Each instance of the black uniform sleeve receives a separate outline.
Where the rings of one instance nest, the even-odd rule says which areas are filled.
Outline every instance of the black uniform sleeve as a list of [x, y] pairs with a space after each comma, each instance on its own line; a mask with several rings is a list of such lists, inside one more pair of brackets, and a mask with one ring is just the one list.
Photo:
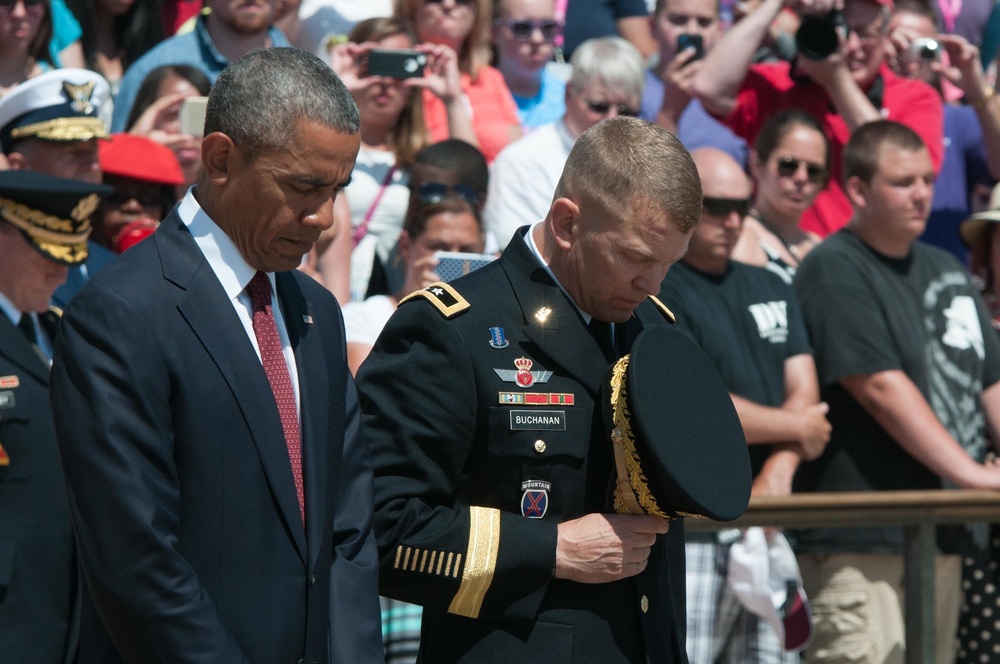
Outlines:
[[468, 617], [518, 625], [532, 623], [555, 567], [557, 524], [533, 520], [486, 505], [467, 504], [473, 478], [470, 468], [486, 456], [485, 424], [480, 421], [477, 384], [472, 360], [455, 320], [447, 320], [425, 299], [402, 305], [384, 329], [358, 375], [364, 426], [371, 442], [375, 471], [375, 529], [380, 555], [380, 591], [387, 596]]

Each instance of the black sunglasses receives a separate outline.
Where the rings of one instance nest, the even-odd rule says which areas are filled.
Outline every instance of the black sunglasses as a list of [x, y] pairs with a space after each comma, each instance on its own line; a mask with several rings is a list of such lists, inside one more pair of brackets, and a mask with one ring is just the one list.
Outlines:
[[824, 183], [827, 177], [827, 169], [822, 165], [797, 159], [791, 156], [787, 156], [779, 159], [777, 163], [777, 170], [779, 174], [784, 177], [793, 177], [798, 171], [801, 165], [805, 165], [807, 177], [812, 183]]
[[547, 40], [552, 40], [561, 33], [564, 22], [551, 19], [532, 20], [522, 19], [501, 19], [499, 18], [494, 20], [494, 25], [504, 25], [508, 27], [515, 38], [522, 41], [529, 40], [536, 29], [540, 30], [543, 36]]
[[606, 115], [612, 107], [616, 108], [619, 116], [635, 117], [639, 115], [639, 110], [635, 109], [623, 104], [614, 104], [604, 101], [599, 101], [587, 100], [586, 105], [590, 111], [602, 115]]
[[738, 213], [740, 217], [746, 216], [751, 207], [752, 199], [748, 198], [703, 197], [703, 206], [705, 211], [712, 216], [721, 218], [726, 217], [734, 212]]
[[435, 182], [421, 182], [417, 189], [417, 195], [421, 202], [425, 204], [436, 204], [441, 202], [445, 198], [450, 195], [455, 195], [461, 198], [476, 209], [481, 203], [483, 198], [482, 194], [471, 187], [460, 183], [452, 185]]

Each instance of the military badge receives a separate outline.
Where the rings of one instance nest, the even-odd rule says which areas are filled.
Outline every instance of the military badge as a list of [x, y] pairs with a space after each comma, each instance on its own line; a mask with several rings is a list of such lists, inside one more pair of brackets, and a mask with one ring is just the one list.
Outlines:
[[4, 448], [2, 444], [0, 444], [0, 467], [5, 467], [10, 465], [10, 460], [9, 456]]
[[10, 390], [3, 391], [0, 391], [0, 409], [10, 409], [14, 408], [16, 404], [14, 391]]
[[505, 336], [504, 329], [501, 327], [490, 327], [489, 330], [491, 338], [489, 342], [490, 346], [496, 349], [501, 349], [509, 347], [509, 342]]
[[545, 393], [523, 392], [498, 392], [498, 405], [529, 405], [533, 406], [560, 405], [573, 406], [576, 399], [572, 393]]
[[15, 388], [19, 386], [19, 379], [17, 375], [1, 376], [0, 379], [0, 388]]
[[541, 307], [534, 315], [535, 319], [541, 324], [545, 324], [552, 312], [552, 309], [548, 307]]
[[75, 112], [89, 115], [95, 112], [95, 107], [91, 99], [96, 85], [96, 81], [89, 81], [86, 83], [77, 85], [66, 82], [62, 83], [64, 92], [71, 101], [71, 107]]
[[521, 488], [523, 492], [521, 502], [521, 509], [522, 515], [528, 518], [540, 519], [544, 517], [547, 512], [548, 502], [548, 493], [551, 489], [551, 483], [540, 480], [526, 480], [521, 483]]
[[514, 363], [517, 368], [516, 370], [504, 369], [494, 369], [497, 375], [505, 382], [515, 382], [519, 387], [526, 388], [530, 387], [536, 383], [544, 383], [548, 381], [552, 375], [553, 371], [530, 371], [534, 361], [524, 357], [515, 360]]

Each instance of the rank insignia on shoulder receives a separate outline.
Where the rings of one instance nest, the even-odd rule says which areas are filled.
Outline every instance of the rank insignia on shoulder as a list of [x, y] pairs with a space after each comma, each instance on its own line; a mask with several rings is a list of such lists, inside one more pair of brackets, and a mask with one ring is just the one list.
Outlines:
[[524, 357], [513, 360], [517, 369], [494, 369], [495, 373], [505, 382], [514, 382], [519, 386], [523, 388], [528, 388], [536, 383], [546, 383], [552, 375], [553, 371], [530, 371], [534, 361]]
[[426, 288], [412, 293], [403, 298], [398, 304], [401, 305], [417, 298], [424, 298], [437, 308], [445, 318], [449, 319], [467, 310], [471, 307], [470, 303], [466, 300], [451, 286], [443, 282], [435, 282]]
[[504, 328], [500, 327], [489, 327], [490, 337], [489, 345], [496, 349], [501, 349], [509, 347], [509, 341], [505, 338]]
[[528, 518], [540, 519], [544, 517], [547, 511], [548, 503], [548, 493], [551, 489], [551, 483], [540, 480], [526, 480], [521, 483], [522, 494], [521, 505], [521, 509], [522, 515]]
[[5, 388], [15, 388], [19, 386], [19, 378], [17, 375], [1, 376], [0, 379], [0, 389]]
[[654, 304], [664, 317], [671, 323], [675, 323], [676, 319], [675, 316], [669, 308], [661, 301], [657, 297], [650, 295], [649, 297], [650, 301]]
[[9, 456], [6, 451], [0, 443], [0, 467], [5, 467], [10, 465], [10, 460]]

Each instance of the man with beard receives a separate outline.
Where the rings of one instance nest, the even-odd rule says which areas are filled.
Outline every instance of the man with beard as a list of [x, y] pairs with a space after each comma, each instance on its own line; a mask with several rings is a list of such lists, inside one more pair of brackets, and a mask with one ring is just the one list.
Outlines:
[[[926, 490], [954, 487], [1000, 490], [1000, 464], [978, 462], [1000, 429], [1000, 343], [976, 289], [963, 267], [948, 253], [917, 241], [926, 226], [934, 190], [934, 171], [929, 151], [915, 132], [899, 123], [878, 121], [857, 129], [844, 149], [844, 188], [856, 212], [847, 226], [812, 250], [795, 273], [794, 285], [814, 347], [822, 399], [828, 404], [832, 436], [821, 458], [801, 465], [792, 484], [794, 492]], [[903, 662], [904, 647], [902, 614], [903, 536], [898, 527], [799, 530], [797, 550], [804, 586], [812, 602], [816, 622], [815, 639], [806, 654], [809, 664], [839, 661], [865, 653], [864, 661], [876, 663]], [[960, 600], [959, 555], [937, 556], [936, 612], [937, 662], [952, 661]], [[939, 528], [939, 553], [954, 554], [960, 550], [962, 529]]]
[[119, 92], [116, 98], [112, 128], [113, 132], [123, 132], [138, 90], [149, 73], [161, 65], [184, 64], [195, 66], [206, 74], [213, 83], [224, 68], [252, 50], [261, 48], [289, 46], [289, 42], [279, 30], [272, 26], [278, 0], [207, 0], [205, 4], [212, 12], [199, 16], [192, 32], [167, 39], [148, 52], [130, 66], [123, 76]]

